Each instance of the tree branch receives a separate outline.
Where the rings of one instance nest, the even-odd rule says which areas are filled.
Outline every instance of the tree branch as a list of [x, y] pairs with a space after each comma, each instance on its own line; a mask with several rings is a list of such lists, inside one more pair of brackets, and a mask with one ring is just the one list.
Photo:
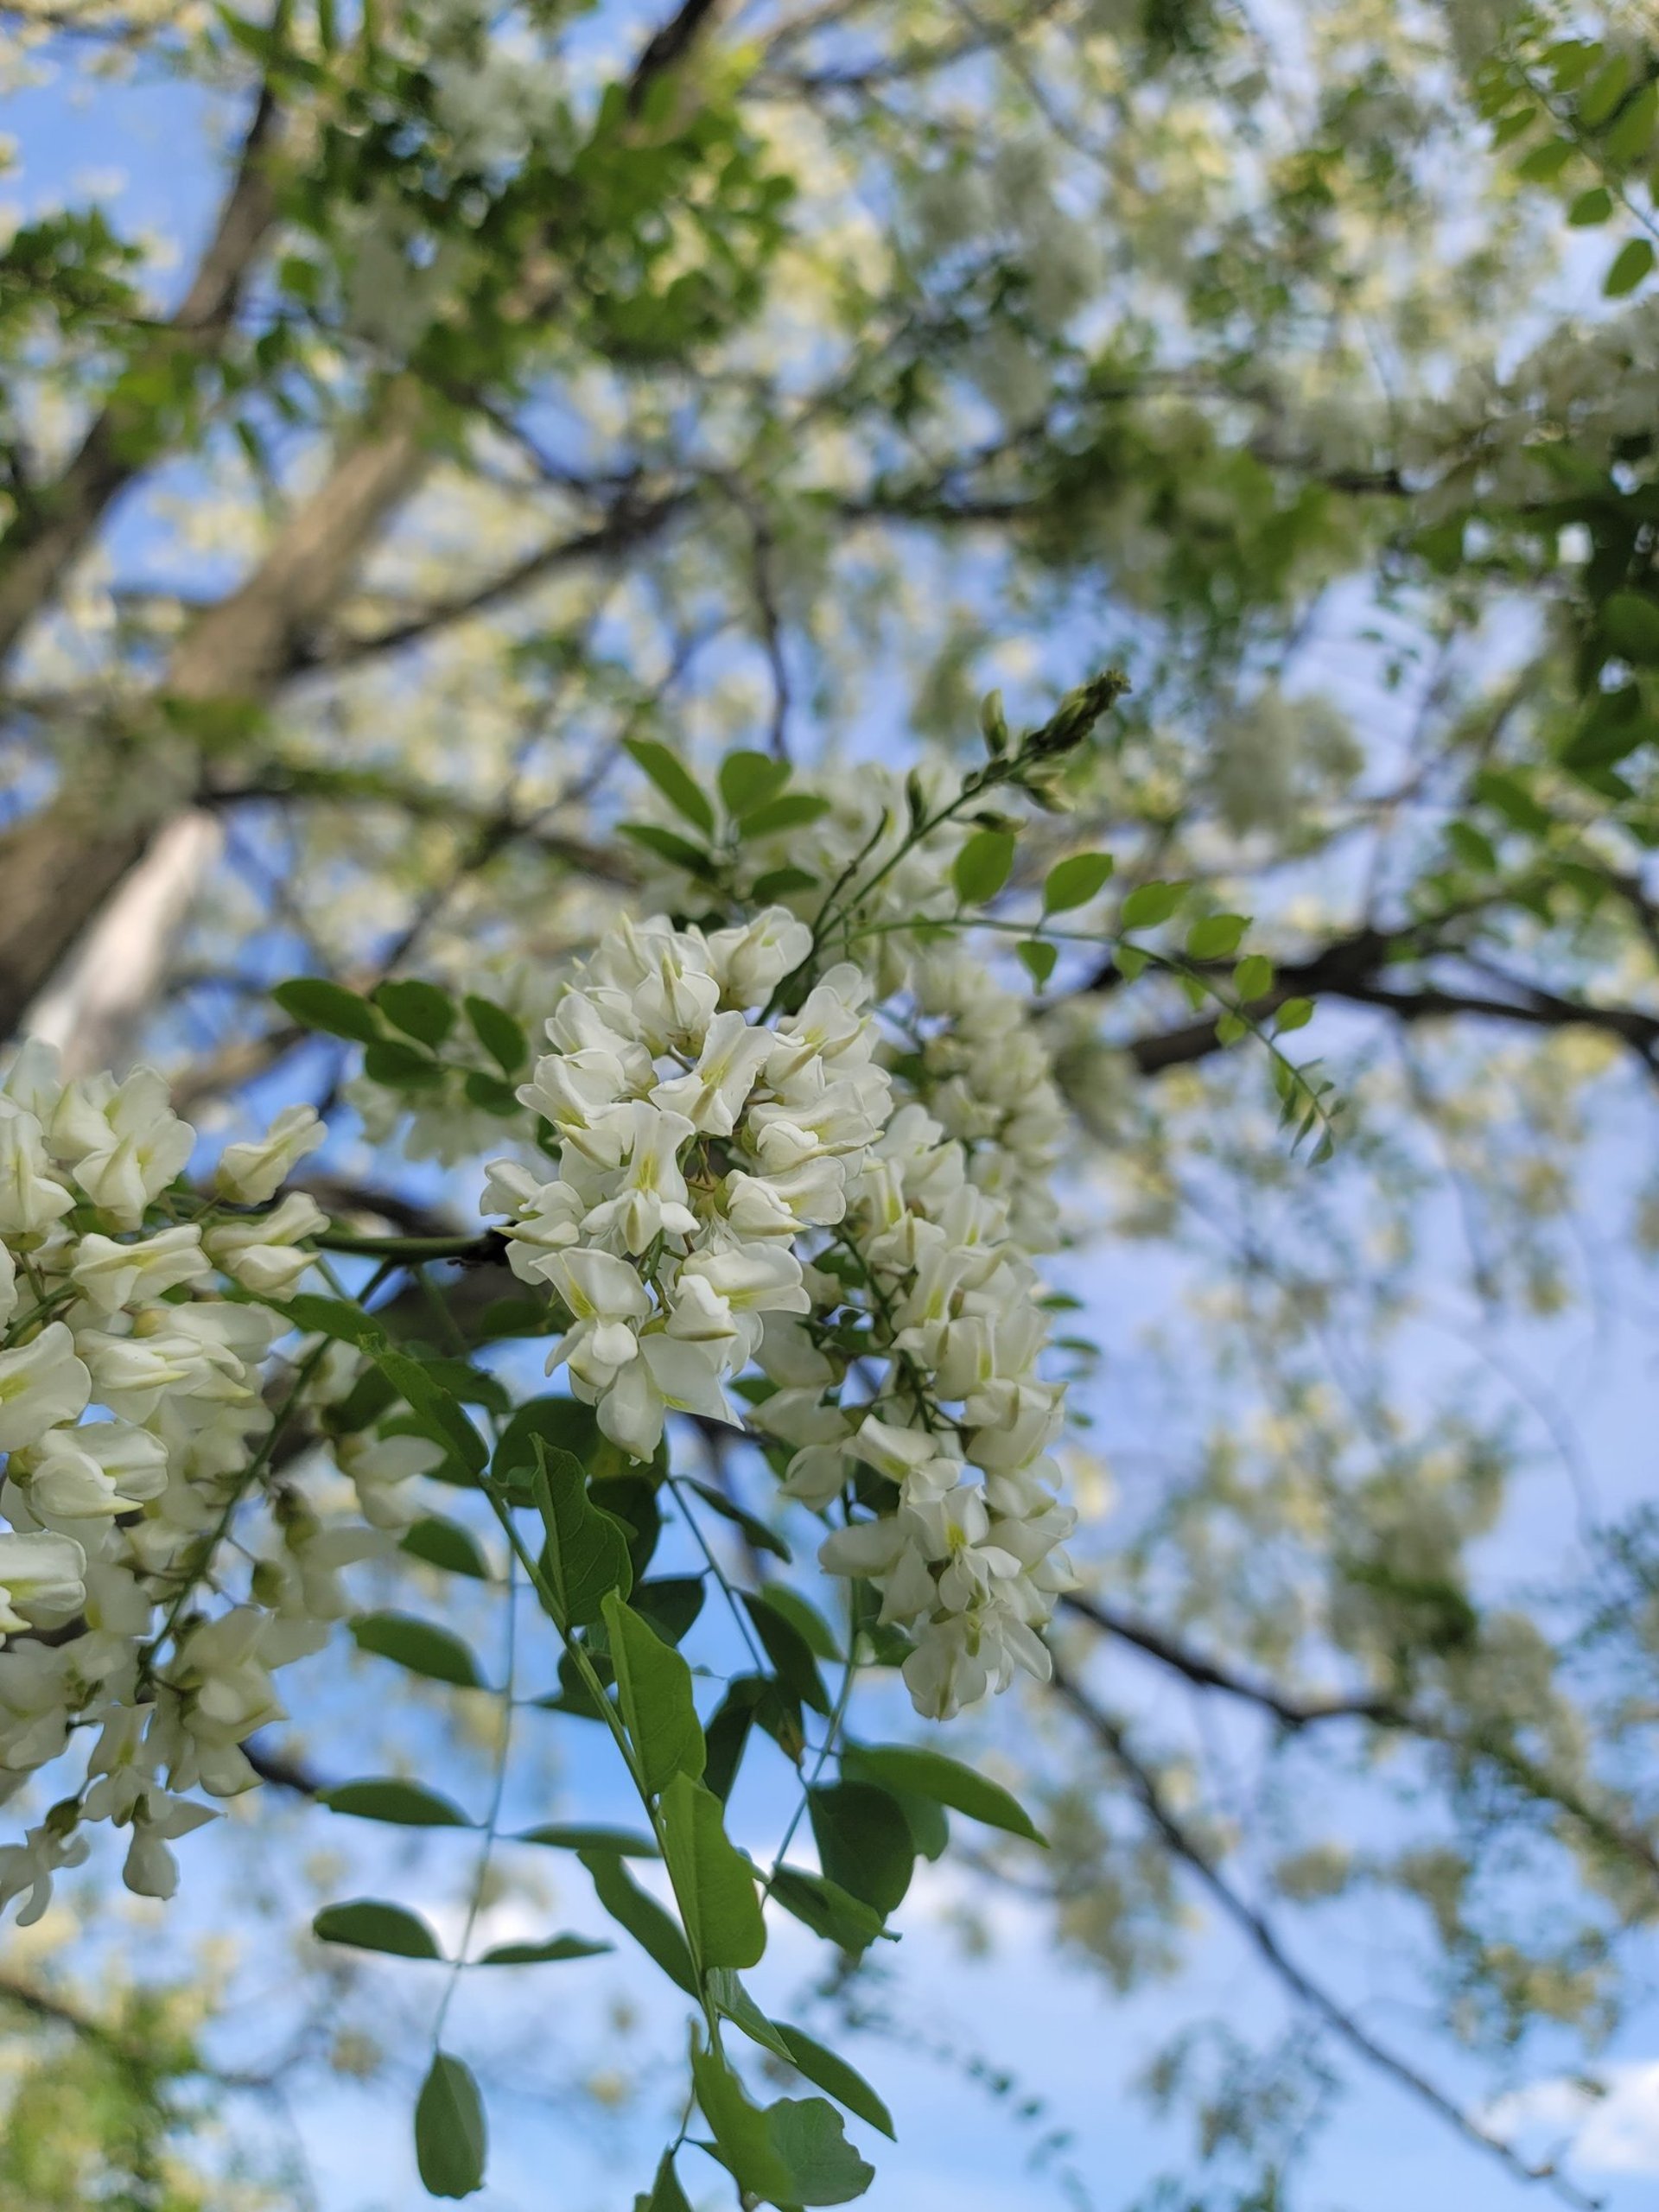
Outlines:
[[1272, 1924], [1230, 1884], [1207, 1853], [1168, 1803], [1154, 1774], [1133, 1751], [1122, 1727], [1092, 1700], [1057, 1657], [1052, 1678], [1054, 1688], [1122, 1772], [1147, 1821], [1172, 1855], [1185, 1866], [1298, 2003], [1313, 2013], [1351, 2050], [1435, 2113], [1466, 2142], [1496, 2159], [1516, 2180], [1544, 2183], [1581, 2212], [1594, 2212], [1599, 2202], [1560, 2176], [1551, 2163], [1534, 2164], [1451, 2099], [1417, 2068], [1376, 2039], [1333, 1995], [1289, 1957]]
[[[111, 505], [154, 454], [155, 408], [123, 398], [119, 384], [86, 431], [79, 448], [55, 483], [37, 491], [0, 535], [0, 663], [10, 655], [27, 625], [47, 602], [73, 562], [87, 545]], [[280, 126], [280, 111], [271, 77], [268, 73], [258, 94], [230, 188], [191, 284], [175, 312], [134, 367], [184, 351], [201, 360], [215, 353], [232, 324], [249, 275], [276, 213], [270, 162]], [[287, 6], [282, 0], [274, 26], [280, 32]]]
[[[1501, 979], [1513, 995], [1505, 997], [1430, 984], [1401, 988], [1381, 979], [1402, 952], [1419, 959], [1432, 957], [1433, 948], [1419, 948], [1420, 931], [1395, 934], [1367, 926], [1304, 960], [1279, 965], [1272, 990], [1250, 1003], [1247, 1010], [1257, 1020], [1266, 1020], [1291, 998], [1337, 999], [1386, 1011], [1405, 1024], [1461, 1016], [1551, 1030], [1576, 1026], [1593, 1028], [1617, 1039], [1634, 1053], [1648, 1073], [1659, 1080], [1659, 1018], [1633, 1007], [1606, 1007], [1568, 997], [1522, 980]], [[1141, 1074], [1150, 1075], [1204, 1059], [1222, 1050], [1215, 1016], [1132, 1039], [1121, 1046]], [[1109, 960], [1081, 988], [1088, 994], [1116, 989], [1123, 979]]]

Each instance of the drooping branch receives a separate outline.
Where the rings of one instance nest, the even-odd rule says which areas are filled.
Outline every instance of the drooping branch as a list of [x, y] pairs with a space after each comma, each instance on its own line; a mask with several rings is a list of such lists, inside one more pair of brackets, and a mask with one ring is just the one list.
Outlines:
[[1470, 2145], [1495, 2158], [1516, 2180], [1548, 2185], [1567, 2203], [1593, 2212], [1599, 2202], [1565, 2178], [1550, 2162], [1533, 2164], [1440, 2088], [1424, 2072], [1375, 2037], [1343, 2003], [1290, 1957], [1273, 1924], [1230, 1884], [1198, 1839], [1174, 1811], [1154, 1774], [1131, 1746], [1124, 1730], [1090, 1695], [1058, 1658], [1052, 1677], [1055, 1690], [1122, 1774], [1150, 1828], [1170, 1854], [1185, 1868], [1297, 2003], [1318, 2018], [1350, 2050], [1433, 2111]]
[[1245, 1675], [1210, 1659], [1146, 1621], [1122, 1613], [1089, 1593], [1076, 1590], [1061, 1598], [1060, 1608], [1117, 1641], [1126, 1643], [1199, 1688], [1216, 1690], [1267, 1711], [1283, 1728], [1295, 1732], [1327, 1720], [1356, 1719], [1399, 1726], [1409, 1725], [1406, 1715], [1389, 1700], [1367, 1695], [1302, 1700], [1268, 1681]]
[[1257, 1708], [1292, 1734], [1332, 1722], [1358, 1721], [1395, 1736], [1414, 1738], [1471, 1766], [1492, 1769], [1529, 1801], [1566, 1816], [1602, 1850], [1624, 1859], [1649, 1879], [1659, 1881], [1659, 1848], [1649, 1835], [1618, 1811], [1592, 1802], [1577, 1783], [1550, 1771], [1526, 1752], [1500, 1721], [1476, 1726], [1461, 1726], [1422, 1705], [1378, 1694], [1360, 1693], [1323, 1699], [1300, 1698], [1262, 1678], [1211, 1659], [1168, 1631], [1122, 1611], [1091, 1594], [1077, 1590], [1061, 1598], [1061, 1610], [1119, 1643], [1127, 1644], [1193, 1685]]

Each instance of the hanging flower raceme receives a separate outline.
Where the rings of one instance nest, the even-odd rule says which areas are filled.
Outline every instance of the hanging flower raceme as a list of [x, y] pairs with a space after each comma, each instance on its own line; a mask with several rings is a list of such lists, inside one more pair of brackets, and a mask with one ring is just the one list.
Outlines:
[[[63, 1083], [49, 1055], [26, 1049], [0, 1092], [0, 1798], [20, 1797], [14, 1840], [0, 1845], [0, 1900], [37, 1919], [99, 1821], [126, 1832], [128, 1885], [165, 1896], [177, 1879], [171, 1847], [256, 1778], [249, 1738], [283, 1717], [275, 1677], [355, 1611], [345, 1570], [394, 1550], [513, 1600], [526, 1582], [559, 1641], [559, 1695], [524, 1700], [506, 1662], [495, 1681], [449, 1624], [391, 1610], [352, 1619], [359, 1649], [502, 1704], [500, 1803], [511, 1712], [529, 1701], [607, 1726], [649, 1816], [679, 1920], [668, 1971], [701, 2010], [691, 2062], [695, 2097], [746, 2202], [849, 2202], [870, 2179], [826, 2099], [752, 2108], [717, 2031], [766, 2024], [735, 1975], [763, 1957], [770, 1904], [857, 1949], [893, 1909], [893, 1854], [916, 1794], [1030, 1838], [1033, 1824], [1007, 1792], [938, 1753], [852, 1743], [842, 1733], [859, 1667], [899, 1664], [917, 1710], [938, 1719], [1050, 1666], [1043, 1630], [1070, 1576], [1053, 1447], [1065, 1417], [1033, 1255], [1058, 1241], [1052, 1185], [1064, 1123], [1041, 1043], [1023, 1007], [959, 941], [967, 903], [1007, 880], [1013, 839], [982, 802], [1004, 786], [1046, 804], [1058, 763], [1122, 688], [1115, 677], [1084, 687], [1016, 747], [992, 714], [986, 764], [949, 789], [868, 778], [848, 799], [777, 791], [786, 766], [749, 753], [723, 765], [716, 808], [664, 748], [643, 748], [671, 798], [712, 841], [692, 870], [706, 919], [618, 918], [568, 969], [491, 995], [388, 977], [367, 998], [321, 977], [294, 977], [273, 994], [290, 1017], [366, 1048], [344, 1095], [370, 1139], [454, 1166], [487, 1155], [484, 1230], [358, 1236], [283, 1182], [323, 1135], [308, 1107], [223, 1151], [208, 1196], [181, 1179], [194, 1143], [153, 1073]], [[728, 1497], [671, 1477], [669, 1444], [689, 1423], [746, 1438], [794, 1512], [821, 1516], [818, 1562], [846, 1591], [846, 1635], [836, 1637], [799, 1590], [734, 1587], [686, 1502], [688, 1487], [779, 1551], [781, 1541]], [[690, 1525], [755, 1660], [705, 1722], [677, 1643], [687, 1579], [646, 1574], [670, 1503]], [[721, 1810], [754, 1724], [797, 1767], [803, 1795], [769, 1874], [735, 1848]], [[416, 2113], [417, 2161], [435, 2193], [465, 2196], [483, 2177], [483, 2128], [432, 2118], [477, 2104], [464, 2064], [440, 2050]], [[326, 1789], [334, 1812], [478, 1831], [480, 1895], [496, 1830], [414, 1780], [360, 1778]], [[318, 1914], [320, 1940], [433, 1958], [437, 1938], [402, 1909], [361, 1899]], [[556, 1391], [516, 1408], [487, 1351], [505, 1335], [541, 1344]], [[531, 1297], [452, 1303], [427, 1262], [486, 1269], [505, 1259]], [[503, 1574], [464, 1522], [425, 1510], [428, 1478], [467, 1490], [507, 1541]], [[637, 1934], [636, 1892], [604, 1847], [582, 1847], [601, 1906]], [[749, 880], [744, 846], [810, 824], [813, 842]], [[782, 1859], [804, 1815], [818, 1839], [823, 1878]], [[321, 1261], [327, 1249], [369, 1263], [353, 1286]], [[443, 1348], [422, 1341], [410, 1309], [434, 1313]], [[572, 1956], [566, 1937], [515, 1955]], [[532, 1831], [552, 1845], [603, 1829]], [[817, 1662], [842, 1669], [832, 1700]]]
[[210, 1815], [181, 1792], [232, 1795], [257, 1779], [239, 1745], [279, 1712], [269, 1669], [321, 1642], [329, 1617], [312, 1605], [202, 1599], [216, 1575], [216, 1551], [272, 1433], [266, 1394], [273, 1344], [292, 1327], [263, 1300], [289, 1294], [315, 1258], [307, 1242], [325, 1224], [321, 1210], [301, 1192], [269, 1206], [287, 1172], [323, 1140], [310, 1109], [288, 1109], [264, 1140], [228, 1147], [207, 1199], [179, 1181], [196, 1141], [152, 1071], [61, 1082], [50, 1052], [27, 1046], [0, 1088], [0, 1452], [5, 1454], [0, 1553], [0, 1797], [12, 1795], [84, 1729], [98, 1732], [84, 1783], [22, 1842], [0, 1852], [0, 1901], [29, 1891], [28, 1917], [44, 1910], [53, 1871], [85, 1857], [82, 1822], [104, 1818], [131, 1831], [126, 1878], [135, 1889], [167, 1895], [176, 1877], [167, 1843]]
[[[1045, 1338], [1033, 1269], [1011, 1227], [1010, 1203], [1034, 1211], [1007, 1135], [1034, 1089], [1044, 1128], [1024, 1141], [1028, 1158], [1054, 1117], [1045, 1070], [985, 976], [989, 1011], [952, 1051], [946, 1081], [960, 1136], [915, 1102], [895, 1109], [869, 978], [851, 963], [835, 965], [791, 1007], [783, 986], [808, 963], [814, 941], [804, 923], [775, 907], [743, 926], [708, 933], [662, 918], [620, 922], [556, 997], [545, 1027], [551, 1047], [518, 1096], [546, 1132], [541, 1164], [505, 1158], [491, 1166], [485, 1209], [505, 1216], [510, 1264], [525, 1282], [545, 1286], [568, 1322], [549, 1357], [612, 1441], [637, 1461], [652, 1459], [671, 1414], [737, 1426], [732, 1385], [759, 1368], [753, 1423], [781, 1463], [785, 1494], [842, 1518], [820, 1554], [830, 1573], [868, 1580], [880, 1594], [880, 1621], [912, 1642], [904, 1672], [918, 1710], [939, 1717], [1049, 1662], [1039, 1632], [1068, 1574], [1061, 1547], [1072, 1525], [1048, 1452], [1062, 1419], [1060, 1389], [1039, 1375]], [[917, 1004], [924, 1015], [976, 1004], [971, 976], [935, 963]]]

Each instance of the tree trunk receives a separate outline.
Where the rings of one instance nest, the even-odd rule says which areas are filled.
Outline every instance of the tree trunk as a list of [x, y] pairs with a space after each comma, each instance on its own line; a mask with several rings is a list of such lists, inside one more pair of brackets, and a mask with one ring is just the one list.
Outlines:
[[[424, 393], [413, 378], [398, 377], [385, 387], [360, 435], [342, 450], [319, 490], [288, 518], [260, 564], [240, 587], [204, 613], [181, 640], [159, 690], [174, 707], [257, 708], [266, 703], [299, 663], [303, 637], [342, 594], [362, 555], [416, 485], [426, 466]], [[86, 928], [143, 855], [183, 796], [164, 774], [148, 790], [143, 732], [124, 737], [100, 777], [70, 779], [48, 805], [0, 838], [0, 1033], [10, 1035]]]

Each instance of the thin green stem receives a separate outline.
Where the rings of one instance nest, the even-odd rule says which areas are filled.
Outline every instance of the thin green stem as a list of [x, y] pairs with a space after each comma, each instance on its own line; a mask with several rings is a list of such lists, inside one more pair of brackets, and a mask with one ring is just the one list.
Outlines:
[[833, 1753], [844, 1723], [857, 1670], [856, 1640], [849, 1621], [848, 1658], [823, 1742], [819, 1749], [810, 1775], [804, 1783], [795, 1808], [775, 1853], [772, 1869], [762, 1883], [763, 1897], [769, 1897], [773, 1883], [810, 1803], [811, 1792], [817, 1787]]
[[699, 1522], [683, 1497], [677, 1479], [671, 1474], [666, 1478], [669, 1488], [725, 1599], [756, 1667], [764, 1670], [766, 1662], [753, 1630], [752, 1624], [711, 1548]]
[[483, 1904], [493, 1853], [498, 1834], [510, 1755], [514, 1705], [513, 1687], [516, 1650], [517, 1586], [515, 1580], [515, 1560], [509, 1556], [506, 1581], [506, 1622], [504, 1643], [500, 1732], [478, 1862], [466, 1919], [444, 1992], [434, 2022], [432, 2038], [435, 2051], [441, 2043], [444, 2024], [462, 1972], [467, 1963], [467, 1955]]
[[[543, 1611], [553, 1624], [598, 1713], [610, 1731], [640, 1801], [672, 1883], [666, 1835], [657, 1800], [647, 1787], [624, 1724], [583, 1645], [560, 1624], [558, 1605], [541, 1567], [519, 1534], [508, 1503], [487, 1476], [481, 1485], [512, 1550], [523, 1566]], [[691, 1957], [702, 2009], [713, 2048], [720, 2049], [719, 2014], [708, 1991], [705, 1969], [677, 1885], [675, 1891], [683, 1937]]]

